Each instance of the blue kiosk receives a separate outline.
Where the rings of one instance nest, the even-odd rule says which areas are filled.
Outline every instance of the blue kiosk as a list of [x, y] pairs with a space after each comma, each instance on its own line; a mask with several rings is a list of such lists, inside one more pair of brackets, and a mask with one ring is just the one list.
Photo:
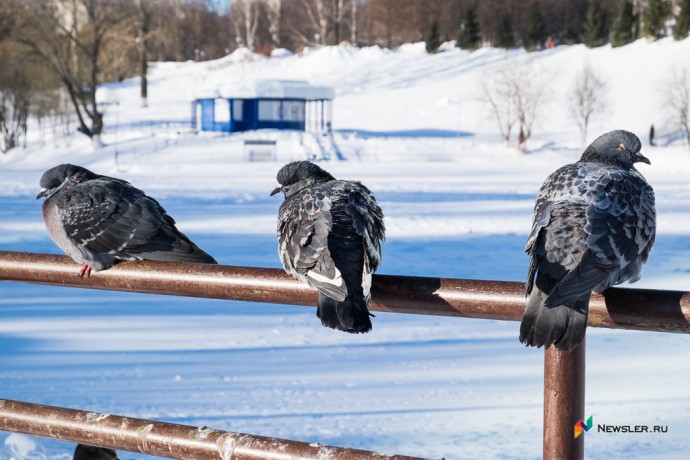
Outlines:
[[310, 85], [307, 81], [296, 80], [258, 80], [247, 86], [236, 86], [231, 90], [232, 94], [224, 94], [220, 97], [198, 98], [192, 102], [192, 127], [199, 132], [226, 132], [230, 133], [262, 129], [296, 130], [318, 132], [331, 130], [333, 90], [328, 87]]

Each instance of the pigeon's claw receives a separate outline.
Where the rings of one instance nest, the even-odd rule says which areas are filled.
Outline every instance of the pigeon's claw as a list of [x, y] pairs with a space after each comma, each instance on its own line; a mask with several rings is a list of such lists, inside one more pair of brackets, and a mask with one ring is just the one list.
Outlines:
[[92, 270], [92, 269], [88, 264], [84, 264], [79, 271], [77, 275], [81, 278], [83, 278], [85, 274], [88, 277], [86, 278], [90, 278], [90, 274]]

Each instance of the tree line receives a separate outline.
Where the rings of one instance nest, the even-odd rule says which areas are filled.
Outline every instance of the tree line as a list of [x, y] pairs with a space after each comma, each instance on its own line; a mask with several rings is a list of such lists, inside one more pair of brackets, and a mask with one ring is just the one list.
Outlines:
[[54, 127], [70, 124], [70, 112], [76, 116], [76, 129], [98, 143], [103, 129], [103, 117], [94, 89], [103, 83], [141, 75], [142, 106], [147, 102], [147, 68], [150, 61], [216, 60], [242, 46], [266, 55], [278, 47], [298, 52], [308, 46], [333, 45], [346, 42], [359, 46], [397, 47], [405, 43], [425, 41], [430, 52], [436, 52], [442, 42], [455, 40], [458, 47], [469, 49], [488, 46], [508, 48], [520, 46], [533, 50], [562, 43], [583, 43], [591, 47], [610, 43], [621, 46], [643, 36], [661, 38], [671, 31], [677, 40], [687, 37], [690, 26], [690, 0], [505, 0], [231, 0], [227, 8], [219, 9], [216, 2], [204, 0], [0, 0], [0, 149], [4, 152], [18, 145], [25, 134], [30, 112], [41, 123]]

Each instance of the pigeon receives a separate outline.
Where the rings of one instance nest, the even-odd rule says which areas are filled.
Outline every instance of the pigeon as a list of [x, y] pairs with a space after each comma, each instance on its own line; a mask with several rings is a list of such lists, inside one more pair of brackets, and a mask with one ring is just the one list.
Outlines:
[[317, 314], [324, 326], [352, 333], [364, 333], [371, 330], [372, 325], [367, 305], [370, 298], [371, 275], [379, 266], [381, 259], [381, 245], [385, 238], [385, 230], [382, 211], [369, 189], [359, 182], [338, 180], [317, 165], [308, 161], [296, 161], [283, 166], [277, 174], [277, 180], [280, 185], [272, 191], [271, 196], [283, 191], [285, 198], [279, 209], [277, 235], [279, 242], [279, 256], [286, 272], [318, 290]]
[[121, 260], [149, 260], [206, 263], [213, 264], [217, 263], [212, 257], [198, 247], [176, 228], [174, 221], [157, 201], [123, 180], [96, 174], [82, 167], [69, 164], [63, 164], [47, 170], [40, 179], [41, 190], [36, 198], [45, 197], [42, 210], [47, 229], [54, 242], [76, 262], [83, 265], [79, 272], [79, 277], [90, 276], [91, 271], [106, 270]]
[[119, 460], [119, 459], [115, 450], [106, 448], [90, 446], [82, 444], [78, 444], [74, 452], [73, 460]]
[[534, 209], [533, 225], [525, 250], [531, 258], [526, 283], [527, 306], [520, 327], [520, 341], [527, 346], [546, 347], [553, 345], [558, 349], [566, 351], [574, 348], [584, 339], [591, 291], [599, 293], [616, 284], [640, 280], [642, 266], [647, 260], [655, 239], [656, 219], [654, 191], [634, 165], [639, 162], [652, 163], [640, 153], [641, 142], [632, 132], [617, 130], [602, 135], [587, 147], [578, 162], [561, 167], [549, 176], [541, 187]]

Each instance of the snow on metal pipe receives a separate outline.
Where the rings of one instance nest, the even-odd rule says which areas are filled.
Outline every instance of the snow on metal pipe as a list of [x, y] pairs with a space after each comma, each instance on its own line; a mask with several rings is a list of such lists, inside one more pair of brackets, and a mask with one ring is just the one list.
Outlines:
[[[317, 298], [315, 291], [292, 278], [279, 269], [145, 261], [123, 262], [108, 270], [92, 274], [90, 278], [80, 278], [76, 275], [78, 266], [66, 256], [4, 251], [0, 251], [0, 280], [24, 282], [74, 287], [283, 304], [315, 306]], [[522, 283], [511, 282], [380, 275], [374, 275], [370, 309], [376, 311], [519, 321], [526, 306]], [[589, 326], [667, 332], [690, 333], [690, 292], [612, 288], [603, 296], [594, 294], [590, 303]]]
[[198, 427], [147, 420], [23, 402], [0, 399], [0, 430], [9, 431], [73, 442], [176, 459], [217, 460], [401, 460], [422, 460], [417, 457], [386, 455], [367, 451], [229, 432], [203, 427]]

